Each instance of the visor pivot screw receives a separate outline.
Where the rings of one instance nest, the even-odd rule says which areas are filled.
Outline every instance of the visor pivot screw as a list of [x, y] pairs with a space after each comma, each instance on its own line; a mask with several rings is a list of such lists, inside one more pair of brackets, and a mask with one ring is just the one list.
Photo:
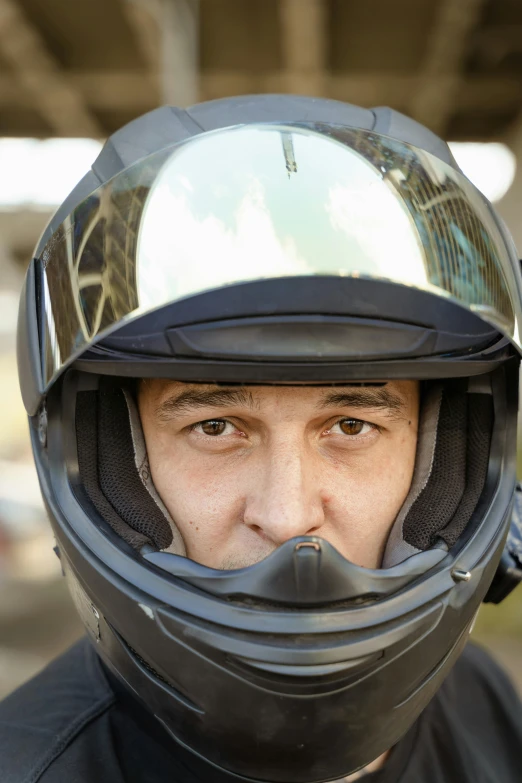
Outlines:
[[38, 435], [41, 445], [45, 448], [47, 444], [47, 416], [46, 409], [42, 408], [39, 414], [38, 419]]
[[468, 582], [471, 578], [471, 572], [460, 569], [453, 569], [451, 575], [455, 582]]

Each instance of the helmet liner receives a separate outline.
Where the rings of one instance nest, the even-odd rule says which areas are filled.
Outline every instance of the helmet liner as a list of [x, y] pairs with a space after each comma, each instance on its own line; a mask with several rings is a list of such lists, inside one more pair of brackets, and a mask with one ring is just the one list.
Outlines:
[[123, 390], [110, 382], [103, 381], [99, 392], [80, 392], [78, 396], [76, 425], [79, 467], [87, 494], [98, 511], [117, 533], [136, 549], [151, 544], [158, 549], [166, 549], [172, 542], [173, 537], [168, 521], [143, 484], [136, 467], [129, 416]]

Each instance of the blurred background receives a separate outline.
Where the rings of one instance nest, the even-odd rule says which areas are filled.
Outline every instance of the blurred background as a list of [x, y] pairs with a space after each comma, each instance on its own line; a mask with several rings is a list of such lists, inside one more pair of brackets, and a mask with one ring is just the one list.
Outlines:
[[[496, 205], [522, 250], [522, 3], [518, 0], [242, 0], [91, 0], [80, 3], [67, 0], [0, 0], [0, 698], [19, 685], [75, 640], [82, 632], [63, 583], [32, 465], [24, 410], [19, 398], [15, 354], [17, 302], [23, 274], [39, 235], [55, 208], [89, 168], [105, 138], [131, 119], [164, 103], [180, 105], [237, 94], [280, 92], [324, 96], [370, 107], [384, 104], [410, 115], [452, 142], [453, 152], [466, 174]], [[500, 607], [483, 607], [474, 633], [510, 671], [522, 691], [522, 592], [520, 588]]]

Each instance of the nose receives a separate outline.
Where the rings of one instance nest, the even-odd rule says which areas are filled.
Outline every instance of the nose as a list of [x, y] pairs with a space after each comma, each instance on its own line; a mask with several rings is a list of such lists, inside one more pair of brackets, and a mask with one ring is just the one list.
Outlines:
[[279, 545], [296, 536], [309, 535], [317, 535], [325, 520], [324, 504], [322, 499], [318, 474], [312, 455], [306, 453], [300, 444], [285, 444], [266, 455], [262, 465], [258, 464], [252, 476], [254, 484], [245, 508], [244, 521], [251, 529]]

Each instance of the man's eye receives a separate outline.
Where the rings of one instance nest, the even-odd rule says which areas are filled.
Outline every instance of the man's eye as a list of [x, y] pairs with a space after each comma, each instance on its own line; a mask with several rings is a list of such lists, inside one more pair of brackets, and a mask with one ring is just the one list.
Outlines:
[[233, 425], [228, 421], [221, 419], [210, 420], [205, 420], [194, 425], [192, 429], [208, 436], [218, 436], [224, 434], [230, 434], [234, 429]]
[[373, 425], [367, 422], [350, 418], [346, 418], [339, 421], [331, 428], [331, 432], [339, 431], [345, 435], [352, 436], [365, 435], [373, 429]]

